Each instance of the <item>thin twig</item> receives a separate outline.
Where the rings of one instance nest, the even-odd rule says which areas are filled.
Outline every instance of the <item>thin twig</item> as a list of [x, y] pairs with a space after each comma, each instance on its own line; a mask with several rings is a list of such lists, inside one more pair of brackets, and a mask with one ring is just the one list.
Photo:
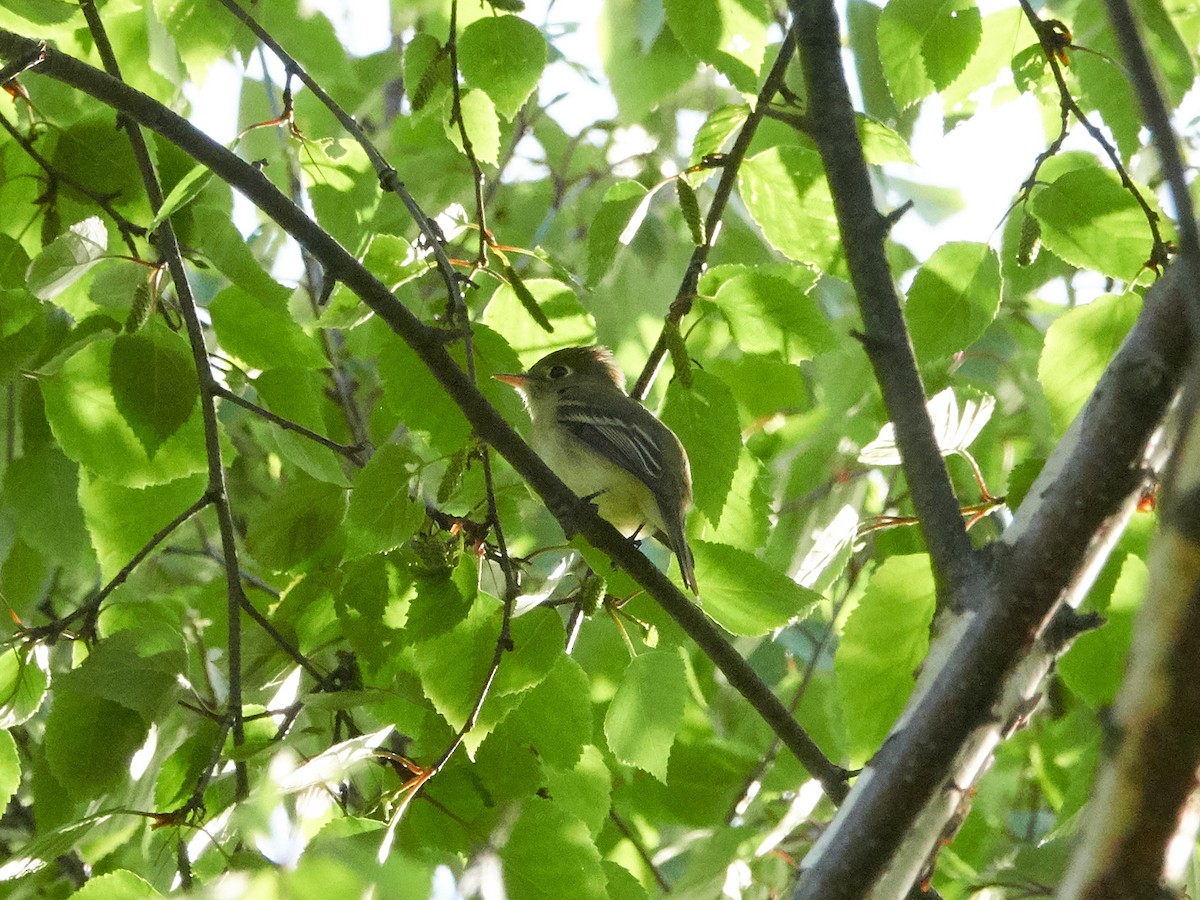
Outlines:
[[795, 28], [789, 28], [755, 102], [729, 152], [724, 158], [720, 177], [705, 219], [704, 241], [693, 250], [678, 290], [669, 310], [664, 327], [630, 393], [636, 399], [644, 401], [667, 354], [669, 330], [677, 325], [690, 311], [696, 295], [699, 280], [720, 230], [721, 219], [733, 190], [738, 172], [760, 123], [769, 108], [769, 104], [784, 83], [787, 69], [796, 49]]
[[451, 10], [447, 45], [451, 69], [451, 124], [456, 125], [463, 143], [463, 151], [468, 161], [472, 173], [478, 230], [478, 250], [475, 264], [478, 268], [487, 266], [488, 231], [486, 224], [484, 193], [485, 177], [474, 151], [462, 112], [457, 45], [457, 18], [458, 4], [457, 0], [451, 0]]
[[634, 848], [640, 858], [650, 871], [663, 894], [669, 894], [672, 888], [661, 871], [655, 864], [646, 847], [625, 821], [610, 806], [609, 819]]
[[213, 501], [212, 495], [207, 492], [200, 498], [157, 531], [112, 578], [94, 595], [70, 613], [48, 624], [27, 630], [28, 637], [38, 640], [64, 633], [78, 618], [94, 619], [103, 603], [111, 593], [124, 583], [141, 562], [160, 544], [178, 528], [200, 512]]
[[68, 185], [91, 200], [112, 219], [131, 253], [136, 259], [140, 256], [133, 236], [145, 237], [146, 229], [131, 222], [113, 207], [111, 197], [95, 192], [69, 174], [58, 170], [38, 152], [30, 140], [23, 135], [6, 117], [0, 114], [0, 124], [9, 134], [47, 175], [52, 193], [56, 182], [61, 182]]
[[[1126, 63], [1141, 105], [1175, 209], [1178, 228], [1181, 257], [1194, 273], [1190, 283], [1195, 284], [1195, 275], [1200, 272], [1200, 236], [1198, 232], [1193, 201], [1186, 179], [1186, 168], [1165, 102], [1132, 11], [1126, 0], [1106, 0], [1109, 15], [1126, 59]], [[1189, 307], [1193, 330], [1200, 335], [1200, 303], [1193, 301]]]
[[1153, 243], [1147, 264], [1157, 270], [1168, 262], [1168, 247], [1161, 235], [1158, 213], [1152, 209], [1128, 173], [1118, 153], [1099, 128], [1091, 122], [1071, 93], [1061, 69], [1054, 41], [1057, 33], [1052, 24], [1041, 19], [1034, 10], [1029, 0], [1019, 0], [1023, 13], [1037, 35], [1044, 54], [1059, 91], [1063, 122], [1059, 137], [1038, 159], [1033, 172], [1022, 187], [1022, 192], [1026, 194], [1031, 190], [1036, 173], [1042, 162], [1059, 149], [1066, 136], [1066, 121], [1068, 112], [1080, 123], [1109, 159], [1123, 186], [1131, 195], [1141, 209], [1151, 231]]
[[335, 117], [366, 153], [383, 188], [396, 194], [409, 212], [435, 258], [438, 269], [445, 284], [452, 306], [458, 306], [462, 300], [458, 277], [444, 248], [440, 231], [416, 201], [400, 179], [397, 171], [376, 148], [359, 125], [279, 43], [233, 0], [217, 0], [229, 11], [281, 60], [289, 73], [296, 76]]
[[295, 422], [280, 416], [261, 406], [238, 395], [221, 384], [213, 382], [213, 394], [218, 397], [227, 400], [284, 429], [295, 433], [331, 450], [358, 465], [362, 465], [361, 456], [364, 449], [360, 446], [349, 446], [341, 444], [319, 434]]
[[[226, 489], [215, 400], [215, 383], [208, 364], [208, 355], [191, 288], [176, 235], [169, 217], [157, 229], [158, 246], [166, 259], [186, 327], [200, 386], [203, 426], [208, 467], [208, 496], [216, 508], [226, 569], [228, 634], [228, 677], [227, 717], [235, 749], [243, 745], [240, 611], [244, 601], [234, 526]], [[153, 211], [157, 214], [165, 199], [148, 146], [137, 122], [121, 117]], [[79, 0], [89, 29], [106, 69], [113, 78], [121, 80], [120, 67], [93, 0]], [[243, 800], [249, 793], [246, 764], [239, 760], [235, 765], [236, 797]]]

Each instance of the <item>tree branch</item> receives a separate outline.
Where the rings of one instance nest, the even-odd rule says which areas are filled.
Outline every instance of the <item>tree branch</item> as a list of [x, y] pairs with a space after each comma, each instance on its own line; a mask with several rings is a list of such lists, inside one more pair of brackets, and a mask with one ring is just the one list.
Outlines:
[[[1181, 292], [1191, 289], [1181, 268], [1173, 267], [1147, 293], [1144, 310], [1071, 428], [1052, 455], [998, 544], [989, 549], [992, 561], [988, 603], [975, 606], [946, 629], [929, 652], [922, 678], [898, 723], [805, 863], [806, 872], [796, 896], [805, 900], [855, 900], [864, 896], [901, 897], [923, 868], [998, 741], [1006, 736], [1037, 695], [1039, 680], [1063, 645], [1046, 628], [1066, 593], [1083, 594], [1119, 531], [1108, 523], [1137, 501], [1142, 453], [1176, 392], [1192, 347]], [[872, 895], [871, 888], [886, 880], [890, 890]]]
[[[1200, 368], [1193, 362], [1180, 417], [1182, 436], [1163, 491], [1161, 525], [1150, 554], [1146, 598], [1136, 620], [1136, 632], [1127, 673], [1113, 711], [1114, 750], [1097, 776], [1090, 808], [1104, 812], [1089, 817], [1060, 894], [1065, 900], [1119, 896], [1152, 896], [1160, 893], [1169, 860], [1169, 848], [1182, 826], [1182, 814], [1195, 789], [1195, 774], [1200, 758], [1200, 724], [1195, 713], [1200, 704], [1200, 496], [1200, 429], [1196, 428], [1200, 397]], [[1131, 10], [1125, 0], [1105, 0], [1177, 209], [1182, 255], [1175, 265], [1184, 272], [1200, 272], [1200, 250], [1193, 206], [1184, 175], [1184, 165], [1165, 104]], [[1200, 305], [1194, 276], [1184, 279], [1192, 294], [1185, 302], [1194, 333], [1200, 333]], [[1190, 835], [1182, 835], [1189, 845], [1195, 844], [1194, 825]]]
[[693, 250], [675, 298], [671, 305], [662, 331], [630, 393], [638, 401], [644, 400], [667, 354], [669, 334], [690, 311], [696, 295], [699, 280], [720, 230], [720, 224], [739, 170], [759, 125], [766, 114], [768, 105], [784, 84], [787, 68], [795, 54], [796, 46], [795, 29], [789, 27], [770, 71], [748, 116], [723, 163], [720, 177], [704, 223], [704, 241]]
[[889, 416], [894, 425], [897, 445], [930, 557], [940, 599], [956, 604], [968, 602], [973, 592], [963, 588], [979, 574], [949, 475], [935, 438], [923, 387], [884, 247], [888, 224], [876, 207], [841, 58], [840, 31], [832, 0], [790, 0], [811, 109], [814, 113], [812, 136], [821, 155], [836, 211], [843, 248], [865, 326], [865, 346]]
[[[157, 228], [158, 246], [166, 259], [187, 331], [201, 392], [200, 402], [208, 468], [208, 495], [216, 509], [226, 570], [228, 634], [228, 676], [227, 719], [234, 747], [240, 747], [244, 741], [242, 717], [240, 610], [244, 599], [234, 528], [225, 481], [212, 377], [208, 362], [208, 355], [191, 288], [176, 235], [169, 217]], [[165, 199], [148, 146], [137, 122], [121, 116], [121, 124], [125, 129], [153, 211], [157, 214]], [[79, 1], [101, 57], [114, 82], [123, 86], [119, 65], [93, 0]], [[243, 800], [249, 793], [246, 765], [242, 760], [235, 763], [236, 797]]]
[[[265, 175], [201, 133], [158, 102], [68, 55], [47, 49], [45, 63], [38, 71], [112, 106], [171, 141], [247, 197], [320, 260], [328, 275], [340, 279], [409, 345], [460, 408], [482, 438], [492, 445], [540, 496], [568, 533], [578, 532], [635, 578], [713, 661], [734, 688], [744, 696], [834, 799], [844, 797], [846, 771], [830, 762], [774, 694], [701, 611], [658, 569], [611, 525], [597, 517], [594, 507], [572, 494], [489, 403], [447, 353], [441, 333], [421, 322], [344, 248], [277, 190]], [[11, 57], [28, 51], [36, 42], [0, 28], [0, 55]]]

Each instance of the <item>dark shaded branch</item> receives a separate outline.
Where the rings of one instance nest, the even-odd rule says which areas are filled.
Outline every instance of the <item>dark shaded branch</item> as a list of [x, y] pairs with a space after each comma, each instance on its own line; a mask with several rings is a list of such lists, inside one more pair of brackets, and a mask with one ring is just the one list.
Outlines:
[[[334, 239], [291, 202], [262, 174], [156, 101], [68, 55], [48, 50], [46, 60], [38, 71], [110, 105], [168, 139], [252, 201], [320, 261], [328, 276], [341, 280], [412, 348], [485, 441], [492, 445], [536, 491], [567, 533], [579, 533], [632, 575], [700, 647], [835, 800], [846, 794], [846, 771], [830, 762], [779, 700], [713, 624], [678, 588], [619, 532], [596, 515], [594, 507], [573, 494], [532, 451], [471, 382], [446, 351], [443, 333], [422, 323]], [[0, 55], [9, 56], [27, 52], [33, 41], [0, 28]]]
[[[1146, 445], [1175, 394], [1192, 347], [1181, 293], [1192, 289], [1180, 267], [1172, 267], [1147, 293], [1144, 310], [1065, 438], [1056, 449], [999, 543], [993, 546], [989, 602], [973, 608], [947, 652], [946, 661], [924, 690], [919, 686], [899, 728], [887, 740], [831, 826], [827, 849], [809, 862], [797, 896], [803, 900], [858, 900], [881, 878], [921, 814], [949, 795], [970, 788], [954, 781], [959, 754], [979, 733], [990, 730], [994, 741], [1007, 722], [999, 721], [993, 711], [1001, 690], [1045, 628], [1097, 539], [1105, 537], [1106, 521], [1140, 485], [1139, 463]], [[940, 835], [936, 828], [923, 852], [930, 854]], [[952, 805], [944, 810], [947, 822], [955, 811]]]
[[721, 174], [704, 222], [704, 241], [693, 250], [676, 296], [669, 309], [663, 329], [630, 393], [635, 399], [644, 400], [667, 354], [669, 333], [690, 311], [696, 295], [699, 279], [704, 270], [720, 229], [721, 220], [735, 184], [737, 175], [762, 118], [767, 114], [769, 103], [784, 85], [786, 72], [796, 50], [795, 29], [789, 28], [752, 109], [723, 162]]
[[35, 41], [21, 49], [18, 53], [12, 54], [10, 62], [0, 68], [0, 87], [15, 78], [23, 72], [37, 66], [43, 61], [46, 48], [45, 42]]
[[[1093, 788], [1084, 834], [1077, 847], [1060, 896], [1064, 900], [1104, 900], [1111, 897], [1161, 897], [1169, 847], [1184, 824], [1184, 812], [1195, 790], [1200, 751], [1200, 631], [1200, 431], [1196, 426], [1196, 406], [1184, 412], [1189, 432], [1173, 465], [1175, 475], [1164, 489], [1162, 528], [1149, 555], [1149, 576], [1144, 603], [1136, 618], [1136, 635], [1124, 681], [1114, 707], [1111, 729], [1116, 749], [1103, 765]], [[1193, 400], [1200, 395], [1199, 371], [1193, 366], [1193, 382], [1186, 390]], [[1194, 847], [1195, 823], [1190, 834], [1180, 835]]]
[[[216, 508], [226, 572], [227, 591], [228, 669], [227, 720], [235, 749], [245, 743], [242, 715], [240, 609], [244, 600], [233, 520], [228, 501], [212, 377], [203, 333], [177, 237], [168, 216], [157, 230], [158, 247], [166, 259], [186, 328], [200, 387], [200, 398], [208, 473], [207, 495]], [[138, 123], [123, 115], [119, 118], [126, 132], [153, 211], [157, 215], [165, 199], [150, 151]], [[123, 86], [118, 62], [93, 0], [79, 0], [100, 56], [115, 84]], [[247, 771], [244, 761], [235, 762], [236, 795], [241, 800], [249, 794]]]
[[934, 436], [924, 391], [885, 250], [888, 221], [875, 207], [868, 168], [864, 157], [842, 62], [839, 26], [832, 0], [790, 0], [811, 111], [815, 111], [812, 135], [820, 151], [836, 212], [843, 247], [865, 327], [864, 345], [879, 384], [896, 439], [942, 602], [964, 603], [969, 595], [960, 588], [977, 574], [969, 540], [945, 463]]

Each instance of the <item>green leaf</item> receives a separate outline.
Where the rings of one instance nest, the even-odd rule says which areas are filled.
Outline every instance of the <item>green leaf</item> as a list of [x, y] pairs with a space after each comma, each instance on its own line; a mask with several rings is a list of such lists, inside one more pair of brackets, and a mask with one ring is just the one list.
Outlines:
[[74, 225], [65, 233], [59, 236], [30, 262], [26, 274], [26, 286], [31, 293], [42, 300], [52, 300], [73, 284], [103, 258], [107, 249], [107, 230], [99, 217], [92, 217]]
[[[557, 349], [591, 343], [595, 337], [595, 322], [570, 287], [554, 279], [527, 279], [523, 283], [531, 298], [522, 301], [514, 285], [501, 285], [493, 295], [484, 314], [483, 321], [501, 334], [518, 354], [524, 367], [528, 367], [545, 355]], [[534, 319], [533, 308], [537, 309], [552, 327], [551, 332]]]
[[1143, 300], [1135, 293], [1131, 292], [1123, 295], [1101, 295], [1088, 304], [1070, 309], [1051, 324], [1046, 333], [1044, 345], [1038, 368], [1038, 375], [1058, 433], [1063, 433], [1081, 409], [1140, 312]]
[[739, 173], [739, 189], [750, 215], [771, 245], [792, 260], [810, 263], [820, 268], [827, 267], [840, 251], [836, 216], [820, 156], [816, 151], [797, 146], [778, 146], [747, 158]]
[[742, 126], [750, 112], [749, 107], [742, 104], [719, 107], [711, 112], [699, 129], [694, 139], [689, 164], [694, 166], [700, 164], [706, 156], [720, 152], [726, 143]]
[[501, 728], [510, 729], [525, 745], [534, 747], [538, 756], [548, 765], [569, 770], [579, 761], [583, 746], [591, 741], [593, 723], [590, 696], [590, 683], [584, 670], [570, 657], [560, 654], [547, 676], [525, 694], [521, 704], [506, 719]]
[[212, 170], [202, 164], [197, 164], [174, 186], [166, 197], [158, 212], [147, 227], [148, 231], [153, 232], [169, 217], [190, 204], [207, 186], [213, 176]]
[[608, 813], [611, 807], [612, 776], [599, 749], [592, 744], [585, 745], [578, 761], [572, 768], [564, 770], [549, 766], [543, 772], [547, 790], [557, 805], [583, 820], [593, 835], [597, 835], [609, 820]]
[[66, 455], [94, 473], [131, 487], [164, 483], [207, 470], [207, 463], [199, 404], [195, 404], [187, 421], [160, 444], [152, 458], [118, 408], [111, 380], [111, 359], [115, 342], [110, 340], [93, 340], [66, 360], [58, 374], [39, 380], [47, 417], [57, 443]]
[[695, 506], [714, 524], [719, 522], [738, 462], [742, 446], [736, 403], [728, 387], [712, 374], [697, 369], [690, 388], [684, 387], [676, 380], [669, 384], [661, 418], [675, 433], [689, 452], [692, 470]]
[[220, 735], [218, 723], [203, 718], [190, 727], [188, 736], [163, 763], [155, 783], [155, 802], [158, 809], [175, 809], [191, 798], [197, 781], [212, 762], [213, 750]]
[[0, 654], [0, 729], [9, 729], [27, 722], [39, 709], [46, 695], [50, 679], [47, 653], [41, 645], [12, 646]]
[[97, 643], [81, 666], [58, 676], [55, 682], [56, 704], [59, 691], [109, 700], [138, 714], [147, 725], [172, 705], [179, 690], [178, 677], [185, 667], [185, 656], [178, 646], [159, 651], [162, 640], [157, 634], [147, 631], [123, 630]]
[[162, 896], [152, 885], [133, 872], [123, 869], [90, 878], [81, 889], [70, 895], [70, 900], [142, 900]]
[[[836, 348], [838, 341], [826, 319], [806, 290], [788, 280], [750, 268], [723, 282], [714, 299], [728, 320], [738, 344], [744, 351], [752, 353], [780, 353], [786, 361], [796, 362]], [[816, 282], [817, 274], [804, 270], [809, 290]]]
[[588, 287], [596, 286], [610, 271], [622, 238], [632, 217], [647, 195], [647, 188], [632, 180], [614, 183], [608, 190], [600, 208], [590, 223], [587, 241], [587, 273], [585, 282]]
[[1118, 580], [1104, 614], [1106, 621], [1100, 628], [1080, 635], [1056, 665], [1067, 687], [1093, 709], [1110, 706], [1115, 700], [1126, 670], [1126, 661], [1132, 642], [1135, 616], [1146, 594], [1149, 577], [1146, 562], [1129, 553], [1122, 564]]
[[696, 59], [682, 47], [671, 30], [655, 22], [648, 35], [629, 25], [639, 19], [649, 6], [637, 0], [614, 0], [603, 5], [604, 14], [599, 23], [599, 40], [605, 71], [624, 121], [638, 121], [659, 103], [683, 85], [696, 73]]
[[522, 814], [499, 853], [503, 863], [505, 895], [512, 900], [549, 900], [569, 894], [572, 900], [606, 900], [606, 881], [601, 865], [600, 854], [585, 824], [550, 801], [531, 797], [523, 806]]
[[[480, 594], [467, 618], [439, 637], [414, 647], [414, 662], [425, 694], [453, 729], [460, 728], [465, 722], [489, 668], [500, 631], [501, 612], [496, 598]], [[516, 696], [537, 684], [548, 674], [562, 654], [564, 635], [561, 619], [552, 609], [531, 610], [513, 621], [511, 631], [513, 649], [505, 653], [476, 728], [472, 733], [478, 742], [520, 701]]]
[[701, 60], [712, 65], [730, 80], [737, 89], [745, 93], [755, 93], [758, 89], [758, 73], [763, 61], [770, 16], [766, 4], [754, 0], [666, 0], [663, 5], [672, 31], [684, 47]]
[[54, 776], [75, 800], [95, 800], [114, 790], [129, 778], [129, 760], [146, 739], [150, 726], [136, 711], [107, 698], [77, 692], [56, 689], [54, 702], [47, 719], [44, 744], [46, 756]]
[[432, 447], [439, 452], [450, 453], [464, 446], [469, 440], [471, 428], [461, 411], [415, 353], [396, 337], [387, 342], [379, 353], [378, 364], [390, 421], [403, 423], [407, 428], [420, 432], [427, 436]]
[[4, 477], [4, 500], [14, 519], [17, 534], [30, 546], [38, 550], [48, 558], [67, 566], [88, 565], [91, 554], [89, 538], [77, 497], [79, 478], [79, 468], [52, 446], [37, 448], [10, 462]]
[[1020, 506], [1046, 462], [1045, 457], [1033, 457], [1024, 460], [1013, 467], [1009, 474], [1005, 498], [1007, 506], [1015, 512]]
[[539, 305], [536, 299], [519, 274], [510, 266], [504, 265], [503, 270], [507, 285], [515, 295], [525, 310], [541, 329], [552, 334], [555, 328]]
[[[490, 97], [482, 91], [468, 90], [460, 94], [460, 108], [463, 126], [471, 145], [471, 150], [477, 161], [494, 165], [498, 164], [500, 143], [500, 126], [495, 108]], [[457, 122], [451, 121], [451, 99], [447, 97], [445, 126], [448, 139], [462, 152], [467, 153], [462, 133]]]
[[253, 294], [234, 284], [222, 291], [211, 303], [209, 309], [215, 331], [223, 350], [252, 368], [264, 369], [297, 367], [315, 369], [324, 368], [329, 365], [318, 343], [304, 332], [291, 316], [285, 298], [276, 293], [272, 295]]
[[[1126, 282], [1133, 281], [1151, 256], [1152, 238], [1145, 216], [1134, 198], [1121, 184], [1117, 176], [1108, 170], [1093, 166], [1066, 172], [1051, 184], [1035, 193], [1030, 209], [1041, 225], [1041, 238], [1044, 245], [1063, 260], [1076, 267], [1091, 269]], [[1143, 196], [1150, 196], [1143, 187]]]
[[499, 695], [516, 694], [527, 690], [541, 683], [562, 656], [565, 634], [562, 619], [555, 610], [543, 607], [530, 610], [514, 619], [510, 628], [513, 647], [505, 655], [503, 664], [493, 684], [493, 691]]
[[346, 558], [354, 559], [373, 553], [390, 551], [400, 546], [417, 532], [425, 517], [425, 507], [413, 493], [411, 468], [416, 461], [410, 452], [395, 444], [387, 444], [379, 448], [365, 467], [354, 475], [348, 510], [348, 534]]
[[935, 593], [928, 555], [891, 556], [873, 573], [862, 598], [847, 620], [834, 658], [837, 686], [853, 760], [863, 760], [877, 749], [906, 703], [915, 683], [914, 671], [928, 651], [930, 626], [935, 608]]
[[697, 580], [700, 585], [704, 612], [732, 634], [752, 636], [764, 634], [804, 617], [822, 597], [818, 594], [800, 585], [746, 551], [730, 546], [695, 540], [692, 545], [696, 563]]
[[110, 359], [110, 377], [116, 407], [145, 449], [147, 456], [153, 460], [159, 448], [182, 428], [196, 407], [199, 396], [199, 383], [191, 354], [184, 340], [164, 326], [156, 326], [134, 334], [122, 335], [114, 342]]
[[670, 752], [683, 715], [684, 703], [688, 691], [683, 661], [677, 652], [670, 650], [650, 650], [637, 655], [627, 666], [605, 717], [604, 730], [610, 748], [619, 761], [646, 771], [665, 783]]
[[980, 12], [970, 0], [890, 0], [883, 10], [878, 27], [879, 52], [891, 92], [898, 106], [904, 108], [936, 91], [944, 90], [962, 73], [978, 48], [982, 37], [982, 20]]
[[602, 863], [606, 879], [606, 894], [609, 900], [648, 900], [649, 896], [645, 888], [629, 870], [615, 861], [605, 859]]
[[326, 546], [334, 535], [340, 533], [340, 526], [346, 514], [346, 492], [338, 486], [312, 480], [304, 476], [298, 476], [276, 489], [266, 504], [252, 519], [247, 530], [246, 547], [250, 554], [264, 566], [275, 571], [284, 571], [310, 559]]
[[198, 86], [202, 85], [212, 64], [229, 52], [231, 41], [239, 24], [233, 16], [220, 14], [224, 11], [212, 0], [155, 0], [153, 9], [174, 40], [174, 44], [192, 79]]
[[986, 245], [968, 242], [954, 242], [943, 245], [921, 266], [909, 291], [905, 312], [918, 362], [924, 363], [948, 356], [969, 346], [981, 337], [996, 315], [1000, 302], [1001, 279], [998, 255]]
[[84, 470], [79, 489], [79, 501], [99, 560], [101, 577], [109, 581], [137, 554], [158, 531], [200, 498], [206, 488], [207, 478], [203, 475], [191, 476], [163, 484], [140, 488], [131, 488], [91, 474]]
[[[254, 386], [264, 406], [272, 412], [319, 435], [325, 435], [328, 430], [322, 410], [329, 381], [324, 374], [312, 370], [281, 367], [263, 372], [254, 380]], [[338, 454], [308, 437], [269, 422], [268, 428], [283, 457], [316, 479], [343, 486], [349, 486]]]
[[396, 651], [393, 639], [395, 633], [388, 622], [390, 588], [386, 560], [380, 555], [371, 555], [341, 565], [342, 582], [336, 594], [334, 606], [342, 632], [366, 667], [381, 668]]
[[15, 741], [9, 731], [3, 729], [0, 733], [0, 806], [7, 807], [9, 801], [15, 794], [20, 784], [21, 776], [21, 769], [20, 762]]
[[743, 448], [722, 513], [719, 525], [704, 530], [703, 534], [706, 539], [718, 543], [726, 544], [754, 553], [764, 547], [771, 530], [771, 505], [767, 489], [770, 479], [766, 469], [752, 453]]
[[907, 140], [896, 131], [878, 120], [859, 114], [855, 118], [866, 161], [872, 165], [883, 165], [889, 163], [901, 163], [916, 164]]
[[537, 86], [546, 63], [548, 50], [546, 42], [538, 28], [516, 15], [479, 18], [464, 29], [458, 39], [458, 59], [461, 72], [468, 85], [483, 91], [491, 98], [496, 110], [507, 119], [512, 119]]

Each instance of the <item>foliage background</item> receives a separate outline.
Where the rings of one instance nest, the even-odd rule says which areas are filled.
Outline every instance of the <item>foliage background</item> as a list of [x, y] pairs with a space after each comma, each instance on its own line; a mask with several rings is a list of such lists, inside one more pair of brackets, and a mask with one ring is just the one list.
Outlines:
[[[669, 615], [581, 539], [566, 548], [558, 525], [511, 467], [484, 452], [455, 401], [379, 316], [310, 259], [263, 213], [248, 228], [231, 189], [157, 134], [149, 142], [195, 297], [211, 366], [197, 371], [179, 303], [146, 229], [157, 224], [132, 151], [111, 110], [33, 69], [0, 102], [0, 373], [6, 381], [0, 577], [8, 634], [0, 665], [4, 896], [144, 897], [187, 886], [200, 895], [424, 897], [452, 877], [462, 890], [501, 879], [509, 896], [768, 896], [790, 890], [797, 864], [834, 810], [819, 786]], [[767, 2], [609, 0], [600, 19], [601, 60], [618, 115], [569, 133], [553, 72], [566, 31], [498, 4], [393, 3], [393, 49], [359, 58], [346, 53], [326, 15], [284, 0], [256, 5], [254, 18], [356, 120], [441, 229], [462, 281], [467, 315], [453, 305], [401, 197], [381, 190], [373, 161], [310, 90], [250, 76], [240, 84], [236, 152], [304, 207], [463, 360], [466, 317], [478, 387], [511, 423], [526, 423], [518, 398], [488, 376], [521, 369], [555, 347], [600, 341], [634, 379], [669, 319], [673, 362], [647, 399], [689, 448], [697, 489], [690, 523], [704, 608], [835, 764], [858, 769], [877, 751], [907, 699], [929, 644], [936, 588], [894, 445], [879, 437], [889, 417], [858, 333], [863, 329], [813, 131], [820, 125], [795, 64], [770, 104], [754, 100], [780, 52], [788, 10]], [[909, 140], [922, 102], [941, 103], [945, 130], [1036, 99], [1046, 126], [1004, 223], [983, 243], [945, 234], [921, 259], [898, 239], [887, 247], [934, 417], [935, 432], [976, 547], [995, 540], [1134, 321], [1174, 232], [1155, 199], [1159, 176], [1099, 5], [1054, 3], [1041, 13], [1069, 22], [1073, 44], [1053, 66], [1038, 43], [1032, 9], [894, 0], [883, 8], [856, 0], [843, 9], [862, 104], [858, 127], [880, 201], [933, 221], [955, 210], [954, 192], [913, 181]], [[1101, 752], [1100, 710], [1114, 701], [1141, 596], [1153, 515], [1139, 513], [1119, 539], [1085, 604], [1108, 623], [1076, 641], [1047, 685], [1041, 713], [1001, 748], [954, 842], [941, 851], [932, 884], [946, 897], [1039, 895], [1059, 882]], [[184, 114], [218, 59], [243, 66], [269, 52], [216, 0], [111, 0], [96, 7], [129, 84]], [[1172, 106], [1194, 89], [1200, 11], [1148, 0], [1137, 7]], [[96, 34], [74, 2], [19, 0], [0, 9], [0, 26], [99, 65]], [[1069, 102], [1102, 129], [1056, 153]], [[718, 237], [704, 219], [726, 169], [736, 177]], [[742, 159], [730, 148], [755, 107], [767, 111]], [[713, 244], [691, 298], [688, 260]], [[521, 577], [509, 583], [493, 511]], [[573, 609], [590, 614], [565, 656]], [[229, 624], [243, 598], [255, 613]], [[580, 553], [604, 581], [585, 579]], [[203, 413], [218, 398], [215, 432]]]

